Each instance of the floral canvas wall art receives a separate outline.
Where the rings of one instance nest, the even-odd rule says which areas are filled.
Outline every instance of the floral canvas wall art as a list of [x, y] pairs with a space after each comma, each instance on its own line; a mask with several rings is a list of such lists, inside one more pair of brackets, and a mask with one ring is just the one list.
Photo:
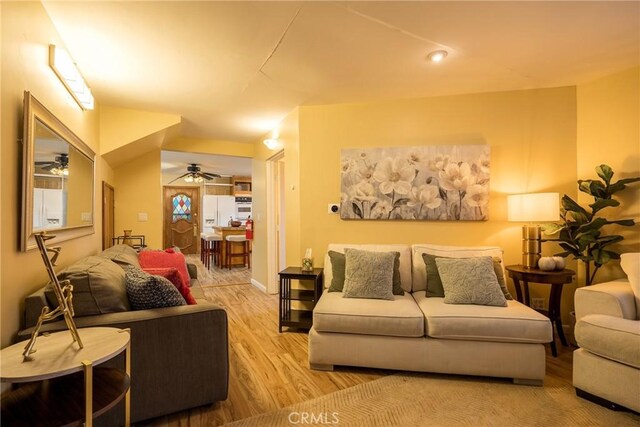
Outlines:
[[341, 154], [341, 203], [340, 214], [342, 219], [389, 220], [488, 220], [490, 149], [488, 145], [452, 145], [438, 146], [425, 146], [354, 149], [342, 149]]

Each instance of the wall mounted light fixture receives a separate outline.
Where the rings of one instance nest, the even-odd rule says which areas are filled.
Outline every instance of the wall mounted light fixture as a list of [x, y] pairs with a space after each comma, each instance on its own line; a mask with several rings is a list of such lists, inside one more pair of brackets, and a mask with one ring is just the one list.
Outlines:
[[278, 129], [274, 129], [270, 138], [263, 140], [264, 145], [270, 150], [274, 151], [275, 150], [281, 149], [283, 146], [282, 142], [279, 139], [279, 133]]
[[94, 99], [91, 91], [70, 56], [65, 50], [54, 45], [49, 45], [49, 65], [75, 100], [83, 110], [94, 110]]

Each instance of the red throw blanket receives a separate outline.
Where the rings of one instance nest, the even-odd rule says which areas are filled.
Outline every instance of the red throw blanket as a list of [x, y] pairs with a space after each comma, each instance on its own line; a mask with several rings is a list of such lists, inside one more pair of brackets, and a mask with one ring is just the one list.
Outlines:
[[[187, 269], [185, 257], [182, 253], [177, 253], [173, 251], [152, 251], [148, 250], [139, 252], [138, 259], [142, 269], [152, 275], [160, 275], [170, 280], [176, 287], [184, 298], [187, 303], [191, 305], [196, 303], [189, 289], [190, 277]], [[175, 270], [177, 274], [171, 272]]]

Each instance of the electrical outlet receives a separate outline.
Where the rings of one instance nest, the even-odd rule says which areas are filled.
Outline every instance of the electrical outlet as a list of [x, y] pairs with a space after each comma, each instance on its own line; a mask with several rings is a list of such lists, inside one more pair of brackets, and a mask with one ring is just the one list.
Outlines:
[[543, 298], [532, 298], [531, 301], [532, 308], [536, 310], [544, 310], [545, 308], [545, 299]]

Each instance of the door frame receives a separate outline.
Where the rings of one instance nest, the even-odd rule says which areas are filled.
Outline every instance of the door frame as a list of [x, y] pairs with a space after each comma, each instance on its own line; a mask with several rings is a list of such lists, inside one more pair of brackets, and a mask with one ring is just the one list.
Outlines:
[[[105, 181], [102, 181], [102, 249], [104, 250], [113, 245], [113, 239], [115, 236], [115, 191], [114, 187], [109, 184]], [[107, 207], [105, 189], [106, 188], [110, 189], [113, 200], [111, 206], [111, 212], [107, 216]], [[113, 234], [110, 236], [105, 235], [107, 229], [106, 224], [108, 218], [112, 219], [111, 220], [111, 229]], [[106, 242], [110, 242], [108, 246], [105, 245]], [[106, 239], [108, 236], [108, 240]]]
[[284, 191], [280, 191], [283, 187], [284, 175], [283, 170], [280, 170], [280, 165], [285, 157], [284, 149], [266, 160], [266, 177], [267, 225], [267, 293], [272, 294], [277, 294], [279, 290], [279, 285], [278, 274], [280, 270], [281, 253], [284, 254], [285, 242], [277, 237], [282, 235], [278, 229], [278, 218], [279, 216], [280, 229], [283, 230], [284, 218], [281, 214], [284, 210]]

